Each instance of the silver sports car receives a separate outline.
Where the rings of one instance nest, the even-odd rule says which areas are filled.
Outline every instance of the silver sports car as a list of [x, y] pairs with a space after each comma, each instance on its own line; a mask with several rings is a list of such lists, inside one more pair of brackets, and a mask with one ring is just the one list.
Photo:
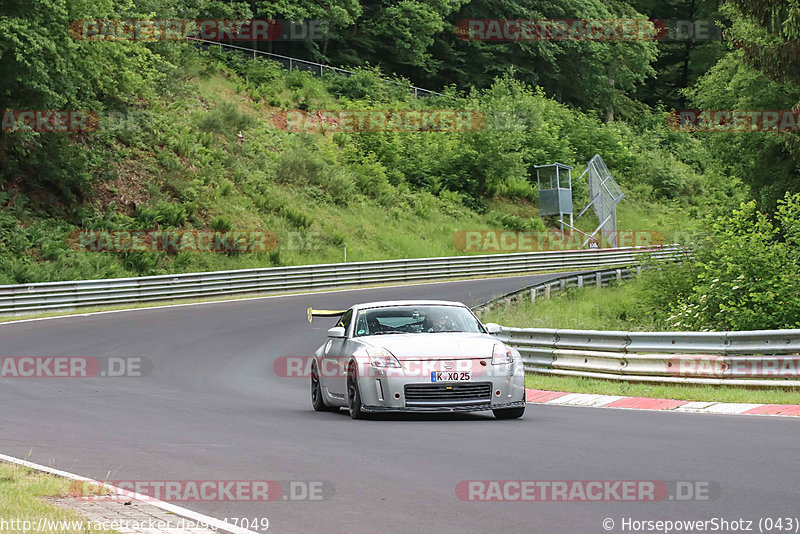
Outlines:
[[311, 372], [311, 392], [313, 408], [318, 411], [335, 410], [346, 406], [355, 420], [377, 412], [445, 412], [491, 410], [498, 419], [520, 418], [525, 411], [524, 369], [519, 353], [493, 337], [501, 328], [495, 324], [483, 325], [463, 303], [442, 301], [389, 301], [362, 304], [340, 311], [307, 310], [309, 321], [314, 316], [339, 316], [336, 325], [327, 331], [328, 340], [315, 352]]

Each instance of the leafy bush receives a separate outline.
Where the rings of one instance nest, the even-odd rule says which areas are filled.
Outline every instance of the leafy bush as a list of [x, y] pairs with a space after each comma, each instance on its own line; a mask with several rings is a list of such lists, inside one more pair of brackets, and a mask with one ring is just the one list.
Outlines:
[[233, 228], [233, 224], [230, 218], [222, 215], [211, 218], [210, 225], [213, 230], [220, 232], [228, 232]]
[[180, 204], [163, 201], [159, 201], [154, 206], [140, 205], [136, 206], [135, 219], [141, 228], [152, 228], [156, 222], [165, 226], [172, 227], [180, 227], [185, 223], [187, 215], [184, 207]]
[[507, 229], [516, 231], [539, 230], [544, 230], [545, 226], [539, 217], [525, 219], [515, 215], [498, 212], [493, 212], [488, 215], [489, 222], [490, 221], [497, 225]]
[[236, 105], [230, 102], [225, 102], [216, 108], [202, 114], [198, 120], [198, 125], [200, 129], [206, 132], [222, 134], [226, 134], [248, 129], [255, 124], [255, 120], [250, 116], [244, 113], [240, 112]]
[[408, 84], [387, 82], [378, 68], [357, 68], [352, 75], [340, 75], [328, 76], [324, 78], [329, 91], [336, 96], [353, 100], [369, 100], [379, 102], [384, 102], [402, 100], [410, 100], [411, 94]]
[[744, 203], [730, 215], [718, 218], [711, 223], [711, 233], [695, 244], [694, 257], [686, 259], [683, 264], [666, 267], [649, 275], [650, 299], [654, 307], [664, 310], [664, 321], [672, 327], [684, 330], [740, 330], [794, 328], [800, 327], [800, 194], [787, 195], [779, 203], [774, 218], [757, 211], [755, 201]]
[[301, 184], [310, 184], [318, 187], [327, 194], [331, 200], [345, 205], [350, 201], [356, 190], [353, 177], [339, 166], [335, 160], [335, 156], [330, 153], [314, 151], [306, 147], [300, 147], [296, 149], [285, 152], [280, 159], [277, 171], [278, 180], [285, 183]]
[[531, 201], [538, 201], [538, 193], [535, 186], [533, 185], [527, 180], [523, 178], [512, 178], [498, 186], [497, 195], [511, 199], [521, 199]]
[[309, 227], [313, 224], [313, 219], [301, 211], [288, 205], [281, 207], [279, 211], [280, 215], [289, 221], [294, 226], [300, 229], [305, 229]]

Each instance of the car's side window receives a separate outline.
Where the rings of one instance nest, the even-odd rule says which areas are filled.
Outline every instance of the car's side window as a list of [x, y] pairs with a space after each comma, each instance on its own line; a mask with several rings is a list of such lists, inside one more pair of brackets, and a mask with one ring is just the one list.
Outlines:
[[346, 333], [347, 333], [352, 319], [353, 311], [354, 310], [350, 309], [342, 316], [336, 326], [340, 326], [344, 327]]

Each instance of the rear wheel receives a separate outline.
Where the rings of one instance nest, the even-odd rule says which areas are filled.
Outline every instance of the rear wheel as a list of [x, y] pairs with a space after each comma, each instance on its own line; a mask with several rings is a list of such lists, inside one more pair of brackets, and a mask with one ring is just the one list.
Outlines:
[[362, 419], [366, 418], [366, 414], [362, 409], [362, 402], [358, 386], [358, 376], [355, 364], [349, 364], [347, 376], [347, 389], [348, 407], [350, 415], [353, 419]]
[[312, 365], [311, 376], [311, 396], [312, 406], [315, 411], [338, 411], [338, 407], [331, 407], [326, 405], [324, 400], [316, 362]]
[[492, 411], [497, 419], [515, 419], [520, 418], [524, 414], [525, 408], [524, 406], [520, 407], [508, 408], [500, 409], [496, 409]]

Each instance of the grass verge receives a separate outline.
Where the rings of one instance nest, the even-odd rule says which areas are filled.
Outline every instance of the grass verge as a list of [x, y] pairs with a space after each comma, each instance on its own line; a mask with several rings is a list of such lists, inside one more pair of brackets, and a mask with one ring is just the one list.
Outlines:
[[658, 330], [657, 325], [652, 321], [641, 296], [643, 282], [635, 280], [609, 287], [601, 288], [590, 287], [578, 289], [574, 288], [554, 294], [550, 300], [539, 299], [532, 304], [528, 299], [513, 305], [496, 307], [484, 315], [483, 322], [493, 322], [506, 326], [530, 328], [561, 328], [591, 330], [651, 331]]
[[57, 534], [92, 534], [96, 533], [113, 534], [112, 530], [95, 530], [84, 520], [80, 528], [61, 528], [67, 526], [64, 522], [70, 522], [77, 527], [82, 520], [81, 516], [70, 510], [49, 504], [40, 497], [47, 496], [66, 495], [71, 481], [12, 464], [0, 462], [0, 531], [39, 532]]

